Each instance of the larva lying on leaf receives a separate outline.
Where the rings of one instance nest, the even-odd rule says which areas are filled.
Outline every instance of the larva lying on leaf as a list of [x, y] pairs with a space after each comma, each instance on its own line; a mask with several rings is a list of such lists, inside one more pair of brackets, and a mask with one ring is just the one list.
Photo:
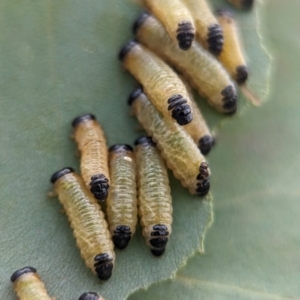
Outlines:
[[193, 17], [195, 24], [196, 29], [196, 33], [199, 39], [202, 43], [205, 48], [215, 55], [219, 55], [221, 53], [223, 45], [223, 34], [222, 29], [218, 23], [206, 1], [207, 0], [181, 0], [187, 7], [191, 13]]
[[80, 296], [78, 300], [105, 300], [104, 298], [96, 293], [92, 292], [88, 292], [84, 293]]
[[210, 186], [210, 172], [208, 166], [208, 164], [192, 139], [185, 130], [169, 119], [165, 117], [152, 105], [150, 101], [140, 88], [131, 94], [128, 101], [132, 108], [138, 120], [145, 130], [152, 138], [161, 152], [162, 157], [165, 159], [167, 165], [173, 172], [175, 177], [180, 180], [181, 184], [185, 187], [188, 188], [191, 194], [196, 194], [200, 196], [204, 196], [208, 193]]
[[25, 267], [21, 269], [14, 272], [11, 277], [11, 281], [13, 282], [14, 288], [20, 300], [52, 300], [52, 299], [47, 292], [44, 284], [41, 280], [39, 276], [36, 272], [36, 269], [32, 267]]
[[115, 258], [115, 254], [113, 250], [113, 245], [107, 223], [104, 217], [104, 215], [95, 199], [89, 191], [80, 176], [76, 174], [72, 168], [63, 168], [52, 175], [51, 181], [54, 185], [55, 192], [58, 196], [59, 200], [62, 204], [70, 222], [77, 245], [86, 264], [101, 280], [106, 280], [110, 278], [112, 273]]
[[216, 13], [219, 22], [223, 29], [224, 35], [224, 43], [223, 50], [219, 57], [220, 61], [227, 70], [233, 79], [240, 85], [245, 83], [248, 77], [248, 69], [241, 49], [241, 45], [236, 26], [233, 16], [231, 12], [227, 10], [218, 10]]
[[115, 145], [109, 148], [109, 161], [111, 180], [111, 186], [109, 195], [107, 201], [107, 215], [109, 226], [115, 246], [120, 249], [124, 249], [128, 244], [136, 229], [137, 217], [137, 205], [136, 182], [136, 168], [133, 150], [129, 145]]
[[234, 84], [231, 80], [225, 69], [222, 67], [221, 63], [206, 51], [195, 41], [189, 51], [185, 52], [178, 50], [175, 44], [170, 38], [160, 22], [154, 17], [145, 12], [137, 20], [134, 25], [134, 30], [138, 40], [176, 67], [198, 92], [208, 100], [209, 104], [220, 112], [228, 114], [234, 114], [237, 108], [236, 93]]
[[105, 136], [103, 131], [93, 114], [87, 114], [78, 117], [73, 120], [72, 125], [74, 129], [74, 138], [78, 145], [78, 148], [81, 154], [80, 168], [82, 176], [87, 186], [94, 195], [96, 199], [102, 202], [108, 197], [109, 183], [108, 160], [108, 154]]
[[142, 85], [145, 92], [153, 104], [161, 112], [166, 116], [174, 118], [179, 125], [186, 125], [192, 121], [192, 113], [188, 93], [184, 85], [175, 72], [160, 58], [151, 51], [146, 48], [135, 41], [130, 41], [121, 51], [119, 56], [125, 67]]
[[146, 240], [147, 245], [151, 250], [154, 255], [159, 256], [163, 254], [171, 232], [172, 216], [172, 200], [171, 196], [167, 170], [164, 162], [151, 138], [143, 136], [136, 140], [135, 145], [135, 152], [137, 164], [138, 192], [139, 213], [141, 225], [143, 229], [142, 233]]
[[253, 6], [254, 0], [227, 0], [236, 7], [240, 9], [249, 9]]
[[175, 43], [178, 44], [179, 48], [183, 50], [188, 50], [192, 44], [195, 34], [195, 27], [193, 18], [190, 12], [181, 0], [144, 0], [149, 9], [164, 25], [168, 33]]

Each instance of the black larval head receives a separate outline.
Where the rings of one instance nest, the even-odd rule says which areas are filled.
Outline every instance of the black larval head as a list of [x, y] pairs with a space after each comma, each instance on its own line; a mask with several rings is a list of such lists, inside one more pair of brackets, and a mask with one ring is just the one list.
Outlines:
[[109, 148], [109, 152], [120, 151], [133, 151], [133, 149], [130, 145], [126, 144], [117, 144], [115, 145], [114, 145]]
[[132, 40], [130, 41], [120, 50], [119, 55], [119, 60], [121, 61], [125, 60], [124, 59], [128, 52], [129, 53], [131, 49], [135, 47], [135, 46], [139, 44], [138, 43], [136, 40]]
[[84, 293], [80, 296], [78, 300], [99, 300], [99, 295], [97, 293], [91, 292], [86, 292]]
[[99, 279], [103, 280], [107, 280], [111, 277], [113, 268], [113, 260], [107, 253], [103, 253], [98, 255], [94, 258], [95, 262], [95, 265], [94, 263], [95, 270]]
[[136, 34], [137, 34], [138, 30], [143, 24], [145, 22], [147, 18], [151, 16], [151, 14], [147, 12], [143, 12], [136, 20], [134, 23], [132, 30], [133, 28], [133, 33]]
[[236, 67], [236, 78], [235, 78], [237, 83], [240, 85], [244, 84], [246, 81], [248, 77], [248, 70], [247, 66], [243, 65]]
[[220, 54], [223, 48], [224, 40], [223, 35], [223, 31], [220, 25], [219, 24], [216, 24], [212, 25], [208, 28], [207, 41], [209, 51], [213, 54], [217, 56]]
[[199, 140], [198, 145], [198, 146], [200, 150], [203, 155], [207, 155], [213, 147], [214, 143], [215, 142], [213, 137], [209, 135], [205, 135]]
[[50, 181], [54, 184], [57, 180], [63, 176], [67, 175], [65, 174], [73, 173], [74, 171], [74, 169], [70, 167], [66, 167], [54, 173], [51, 177]]
[[102, 174], [96, 174], [91, 177], [90, 188], [90, 190], [96, 199], [100, 201], [98, 202], [104, 202], [108, 196], [109, 187], [109, 183], [107, 178]]
[[134, 101], [142, 94], [143, 94], [143, 92], [142, 88], [138, 88], [133, 92], [132, 92], [128, 98], [128, 105], [131, 106]]
[[96, 117], [92, 114], [85, 114], [80, 116], [79, 116], [75, 118], [72, 122], [72, 126], [75, 127], [79, 124], [83, 122], [89, 121], [92, 120], [96, 120]]
[[136, 146], [139, 145], [155, 145], [155, 144], [150, 136], [142, 136], [140, 137], [135, 140], [135, 144]]
[[32, 267], [28, 266], [26, 267], [25, 267], [16, 271], [12, 274], [11, 278], [10, 278], [12, 282], [14, 282], [22, 275], [28, 273], [36, 273], [36, 269]]
[[122, 249], [126, 248], [128, 244], [131, 239], [132, 234], [130, 230], [130, 227], [125, 225], [119, 225], [119, 227], [118, 225], [114, 231], [113, 237], [113, 240], [114, 244], [117, 248]]
[[189, 22], [183, 22], [179, 24], [178, 25], [177, 34], [176, 39], [177, 37], [179, 47], [180, 49], [185, 51], [189, 49], [191, 46], [195, 36], [195, 31], [192, 24]]

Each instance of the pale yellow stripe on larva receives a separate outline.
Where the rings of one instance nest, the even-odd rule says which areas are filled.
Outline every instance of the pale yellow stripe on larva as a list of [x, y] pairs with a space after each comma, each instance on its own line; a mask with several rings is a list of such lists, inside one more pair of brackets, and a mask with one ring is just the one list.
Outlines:
[[72, 124], [74, 128], [74, 138], [78, 145], [81, 156], [80, 167], [82, 176], [88, 188], [94, 195], [96, 199], [102, 202], [107, 198], [109, 187], [108, 155], [108, 152], [104, 133], [101, 127], [92, 114], [88, 114], [77, 117], [73, 120]]
[[11, 281], [13, 282], [14, 288], [20, 300], [54, 300], [48, 294], [44, 284], [41, 280], [39, 276], [36, 272], [36, 269], [32, 267], [25, 267], [13, 273], [11, 277]]
[[219, 57], [220, 61], [227, 70], [234, 80], [239, 84], [243, 84], [246, 82], [248, 75], [248, 71], [245, 59], [242, 52], [241, 48], [241, 44], [236, 24], [233, 18], [232, 13], [226, 10], [218, 10], [217, 13], [217, 17], [219, 22], [223, 29], [224, 35], [224, 45], [223, 50]]
[[178, 178], [183, 186], [188, 188], [190, 193], [202, 196], [208, 193], [210, 185], [209, 170], [208, 165], [205, 159], [190, 136], [179, 126], [171, 121], [156, 110], [147, 97], [141, 90], [137, 90], [130, 96], [129, 101], [138, 120], [145, 130], [152, 138], [161, 152], [161, 154], [165, 160], [167, 165], [173, 172], [175, 177]]
[[187, 8], [182, 2], [181, 0], [144, 0], [149, 9], [164, 25], [168, 33], [176, 45], [178, 45], [181, 50], [188, 50], [192, 44], [195, 34], [195, 27], [193, 18], [191, 12]]
[[192, 121], [192, 113], [190, 105], [190, 101], [188, 93], [184, 85], [176, 73], [160, 58], [154, 53], [138, 43], [134, 41], [130, 41], [120, 52], [120, 59], [122, 60], [125, 67], [136, 79], [143, 87], [145, 92], [155, 107], [167, 117], [181, 125], [186, 125]]
[[136, 146], [135, 150], [137, 165], [139, 212], [143, 235], [149, 248], [154, 255], [159, 256], [163, 254], [170, 234], [171, 234], [172, 214], [172, 201], [167, 171], [165, 164], [150, 137], [141, 137], [135, 141]]
[[188, 52], [183, 52], [177, 49], [176, 45], [170, 38], [160, 22], [151, 15], [144, 13], [136, 22], [134, 27], [138, 40], [176, 67], [195, 89], [197, 89], [198, 93], [206, 98], [211, 106], [223, 113], [231, 114], [236, 111], [236, 92], [234, 84], [227, 73], [219, 61], [206, 51], [195, 41]]
[[79, 175], [75, 174], [73, 169], [69, 168], [65, 168], [53, 174], [51, 181], [54, 185], [55, 191], [59, 199], [62, 204], [70, 222], [77, 245], [80, 250], [82, 258], [84, 259], [87, 266], [97, 275], [99, 279], [106, 280], [110, 278], [114, 264], [115, 256], [113, 249], [113, 245], [107, 223], [105, 219], [104, 215], [92, 194], [88, 191], [83, 181]]
[[208, 49], [212, 54], [217, 55], [221, 53], [223, 45], [223, 35], [222, 30], [212, 12], [206, 0], [181, 0], [187, 7], [191, 13], [193, 17], [195, 24], [196, 30], [196, 34], [198, 38], [206, 49]]
[[120, 249], [124, 249], [128, 244], [136, 229], [137, 217], [137, 202], [136, 179], [136, 167], [133, 149], [128, 145], [115, 145], [109, 148], [109, 161], [111, 181], [111, 185], [109, 195], [107, 201], [107, 215], [109, 226], [115, 246]]

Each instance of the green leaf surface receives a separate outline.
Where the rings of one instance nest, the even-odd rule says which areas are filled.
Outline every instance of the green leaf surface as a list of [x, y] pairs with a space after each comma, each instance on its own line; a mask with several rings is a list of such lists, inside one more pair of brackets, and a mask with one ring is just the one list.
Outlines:
[[236, 118], [224, 126], [220, 132], [217, 147], [210, 157], [211, 165], [215, 166], [212, 180], [214, 200], [214, 223], [205, 240], [205, 254], [192, 257], [184, 268], [180, 269], [175, 278], [153, 286], [146, 292], [139, 292], [128, 298], [132, 300], [168, 299], [166, 295], [172, 295], [172, 299], [205, 300], [277, 300], [300, 299], [299, 271], [300, 263], [300, 229], [299, 183], [300, 153], [299, 116], [300, 112], [299, 97], [300, 59], [299, 61], [300, 41], [299, 31], [300, 25], [299, 13], [300, 5], [299, 0], [268, 0], [262, 10], [262, 23], [265, 35], [269, 36], [269, 47], [275, 55], [276, 71], [272, 83], [272, 90], [270, 101], [260, 108], [249, 110], [240, 118]]
[[[210, 197], [202, 201], [189, 195], [175, 179], [171, 178], [174, 207], [173, 232], [165, 255], [160, 258], [153, 257], [147, 248], [139, 230], [126, 250], [117, 252], [116, 266], [112, 278], [103, 284], [86, 268], [77, 248], [66, 218], [60, 211], [61, 207], [57, 199], [49, 199], [46, 193], [52, 189], [49, 179], [52, 173], [62, 167], [70, 165], [78, 169], [78, 160], [74, 155], [77, 146], [68, 138], [71, 134], [71, 121], [75, 116], [87, 112], [95, 113], [107, 134], [109, 145], [117, 143], [132, 143], [141, 133], [134, 130], [138, 123], [129, 116], [129, 109], [126, 103], [127, 97], [136, 85], [133, 79], [125, 72], [116, 58], [120, 48], [131, 36], [131, 24], [142, 9], [132, 2], [127, 1], [93, 0], [1, 0], [0, 5], [0, 109], [1, 113], [0, 128], [1, 145], [0, 150], [0, 222], [1, 226], [0, 243], [0, 286], [3, 299], [16, 299], [9, 278], [13, 271], [26, 265], [31, 265], [37, 268], [47, 286], [49, 293], [59, 299], [76, 299], [83, 291], [92, 290], [101, 293], [108, 299], [126, 299], [129, 294], [140, 288], [145, 288], [155, 282], [169, 278], [185, 263], [187, 258], [198, 251], [203, 252], [203, 235], [212, 218], [212, 205]], [[255, 183], [251, 170], [255, 171], [256, 158], [247, 160], [248, 169], [238, 168], [239, 159], [249, 145], [246, 129], [239, 124], [244, 118], [229, 118], [221, 132], [217, 146], [209, 157], [213, 172], [213, 193], [219, 202], [222, 198], [223, 207], [217, 206], [217, 217], [220, 212], [226, 220], [230, 220], [232, 207], [223, 205], [232, 203], [232, 192], [239, 199], [246, 188]], [[268, 91], [269, 57], [259, 45], [260, 40], [257, 34], [257, 11], [249, 14], [237, 13], [238, 21], [244, 24], [241, 28], [251, 71], [256, 74], [250, 80], [249, 86], [264, 100]], [[202, 101], [201, 106], [211, 126], [219, 125], [224, 117], [216, 113]], [[214, 241], [226, 243], [231, 232], [217, 234], [211, 230], [210, 247], [206, 252], [211, 255]], [[240, 140], [235, 149], [240, 155], [232, 152], [232, 144], [244, 131], [246, 144]], [[192, 277], [203, 271], [195, 265], [191, 270]], [[234, 185], [237, 179], [243, 180], [248, 185]], [[210, 265], [207, 256], [201, 256], [201, 262]], [[241, 96], [241, 107], [248, 106]], [[219, 274], [216, 269], [212, 267], [211, 274]], [[221, 0], [215, 0], [213, 4], [222, 4]], [[263, 109], [254, 112], [262, 115]], [[232, 234], [232, 239], [241, 236]], [[237, 221], [235, 226], [243, 228]], [[170, 290], [172, 297], [177, 296]]]

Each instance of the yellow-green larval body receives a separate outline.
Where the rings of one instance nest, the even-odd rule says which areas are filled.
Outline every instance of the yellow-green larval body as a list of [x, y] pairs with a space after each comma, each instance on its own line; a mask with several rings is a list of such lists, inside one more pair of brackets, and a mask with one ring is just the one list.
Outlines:
[[144, 46], [135, 41], [131, 41], [121, 50], [120, 57], [124, 66], [135, 78], [143, 87], [145, 92], [155, 107], [167, 117], [181, 125], [186, 125], [192, 121], [192, 113], [189, 96], [185, 86], [176, 73], [159, 57], [153, 52], [148, 49]]
[[108, 152], [104, 133], [100, 125], [96, 120], [95, 116], [91, 114], [87, 114], [78, 117], [73, 120], [74, 134], [74, 138], [78, 145], [81, 156], [80, 164], [81, 174], [88, 188], [94, 194], [95, 198], [101, 202], [105, 201], [108, 195], [109, 185], [108, 156]]
[[154, 255], [158, 256], [163, 254], [170, 235], [172, 230], [172, 201], [167, 170], [164, 162], [150, 137], [141, 137], [136, 142], [135, 154], [137, 163], [138, 193], [138, 198], [140, 222], [142, 227], [142, 233], [146, 240], [147, 245], [151, 250]]
[[115, 254], [113, 250], [113, 245], [107, 223], [99, 205], [91, 193], [87, 189], [85, 184], [80, 176], [74, 173], [73, 169], [69, 168], [65, 168], [57, 172], [53, 175], [51, 180], [54, 184], [54, 189], [57, 194], [59, 199], [62, 204], [70, 222], [77, 245], [80, 250], [81, 255], [88, 267], [97, 275], [99, 279], [106, 280], [110, 278], [111, 276], [115, 258]]
[[180, 180], [181, 184], [185, 187], [188, 188], [191, 194], [196, 194], [202, 196], [206, 195], [208, 193], [210, 185], [210, 173], [207, 162], [188, 133], [179, 126], [163, 116], [151, 103], [145, 94], [139, 89], [134, 92], [129, 99], [134, 113], [140, 123], [156, 144], [166, 162], [167, 166], [173, 171], [175, 177]]
[[110, 148], [109, 155], [110, 159], [109, 163], [111, 180], [111, 185], [109, 195], [107, 201], [107, 216], [110, 230], [115, 246], [120, 249], [124, 249], [128, 244], [136, 229], [137, 217], [137, 202], [136, 179], [136, 167], [133, 149], [128, 145], [115, 145]]

